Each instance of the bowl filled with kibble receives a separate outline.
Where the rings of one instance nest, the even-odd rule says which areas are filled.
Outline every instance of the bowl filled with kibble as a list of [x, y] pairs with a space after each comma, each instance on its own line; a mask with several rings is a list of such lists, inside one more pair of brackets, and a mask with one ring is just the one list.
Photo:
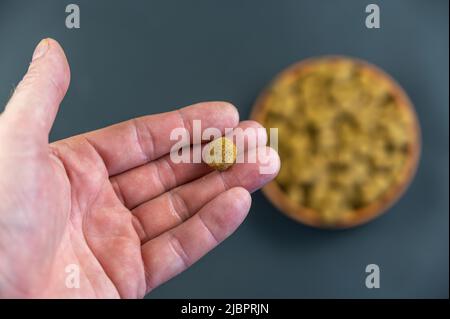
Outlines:
[[281, 160], [280, 172], [276, 179], [264, 187], [263, 191], [270, 201], [284, 213], [297, 221], [311, 226], [323, 228], [347, 228], [363, 224], [382, 214], [402, 195], [412, 179], [417, 167], [420, 150], [420, 129], [413, 106], [402, 88], [382, 70], [362, 60], [339, 56], [308, 59], [295, 64], [280, 73], [260, 95], [254, 106], [251, 118], [262, 123], [265, 128], [278, 128], [278, 149]]

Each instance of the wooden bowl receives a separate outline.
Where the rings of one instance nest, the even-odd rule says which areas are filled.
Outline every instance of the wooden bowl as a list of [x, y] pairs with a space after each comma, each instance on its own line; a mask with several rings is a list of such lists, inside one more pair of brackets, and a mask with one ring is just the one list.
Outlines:
[[[324, 222], [317, 210], [302, 205], [291, 199], [281, 187], [277, 180], [272, 181], [263, 188], [263, 193], [276, 207], [289, 217], [304, 224], [315, 227], [336, 229], [353, 227], [366, 223], [380, 215], [399, 199], [410, 183], [414, 175], [418, 165], [420, 150], [420, 129], [416, 114], [412, 104], [402, 88], [387, 74], [377, 67], [364, 61], [358, 59], [340, 56], [326, 56], [301, 61], [282, 71], [260, 95], [255, 103], [250, 118], [266, 126], [267, 115], [271, 107], [269, 98], [272, 87], [281, 81], [294, 81], [320, 65], [345, 62], [352, 63], [356, 67], [375, 76], [382, 84], [388, 87], [388, 91], [402, 112], [407, 112], [410, 119], [407, 135], [411, 141], [408, 145], [406, 159], [396, 181], [390, 185], [384, 193], [375, 200], [362, 207], [355, 209], [344, 217], [332, 223]], [[280, 146], [284, 141], [278, 140]], [[283, 157], [280, 163], [283, 167]]]

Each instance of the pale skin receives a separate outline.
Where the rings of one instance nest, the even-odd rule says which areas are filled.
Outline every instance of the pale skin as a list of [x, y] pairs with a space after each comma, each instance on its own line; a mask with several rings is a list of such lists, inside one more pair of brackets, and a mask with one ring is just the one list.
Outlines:
[[[250, 121], [240, 122], [236, 108], [226, 102], [206, 102], [166, 113], [146, 116], [49, 144], [48, 136], [61, 102], [69, 86], [70, 70], [63, 50], [55, 40], [45, 39], [37, 47], [27, 73], [16, 89], [0, 118], [0, 297], [53, 298], [140, 298], [161, 284], [183, 271], [233, 233], [246, 217], [251, 204], [251, 193], [275, 177], [279, 167], [279, 158], [275, 151], [268, 149], [270, 165], [274, 167], [274, 174], [259, 174], [259, 163], [239, 163], [224, 172], [213, 171], [204, 164], [173, 164], [168, 154], [175, 141], [170, 141], [170, 131], [178, 126], [190, 130], [193, 119], [202, 120], [202, 127], [231, 128], [259, 127], [258, 123]], [[66, 282], [68, 265], [76, 265], [80, 271], [80, 288], [68, 288]]]

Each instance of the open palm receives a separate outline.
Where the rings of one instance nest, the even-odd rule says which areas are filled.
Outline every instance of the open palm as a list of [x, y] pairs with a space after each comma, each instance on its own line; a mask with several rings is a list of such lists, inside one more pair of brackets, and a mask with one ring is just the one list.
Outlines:
[[[236, 109], [227, 103], [217, 102], [201, 103], [172, 112], [139, 118], [49, 144], [48, 136], [60, 103], [68, 89], [70, 78], [69, 67], [63, 51], [56, 41], [48, 39], [42, 41], [36, 50], [27, 74], [17, 88], [0, 119], [0, 297], [34, 297], [133, 298], [140, 297], [188, 267], [232, 233], [245, 218], [251, 203], [249, 193], [257, 189], [274, 177], [279, 165], [278, 155], [270, 149], [270, 163], [274, 168], [275, 174], [259, 174], [259, 163], [236, 164], [226, 172], [212, 171], [204, 164], [173, 164], [168, 154], [174, 142], [170, 140], [170, 132], [177, 127], [184, 127], [190, 132], [193, 120], [201, 120], [202, 128], [213, 127], [220, 129], [240, 127], [259, 127], [257, 123], [249, 121], [240, 122]], [[78, 274], [79, 283], [67, 279]]]

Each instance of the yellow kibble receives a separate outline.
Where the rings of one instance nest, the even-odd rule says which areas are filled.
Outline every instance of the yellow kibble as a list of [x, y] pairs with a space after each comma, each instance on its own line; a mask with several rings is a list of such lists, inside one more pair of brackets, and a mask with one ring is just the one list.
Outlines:
[[213, 141], [207, 145], [204, 151], [204, 162], [216, 170], [223, 171], [227, 169], [233, 165], [236, 159], [237, 154], [237, 150], [235, 145], [231, 139], [225, 137], [221, 137]]
[[315, 211], [318, 217], [326, 224], [338, 223], [344, 218], [350, 218], [358, 212], [354, 209], [362, 208], [378, 200], [391, 189], [396, 180], [401, 177], [408, 154], [406, 150], [411, 149], [413, 141], [409, 128], [414, 120], [393, 93], [392, 84], [375, 73], [371, 69], [351, 60], [322, 60], [310, 64], [298, 73], [292, 72], [278, 79], [273, 85], [266, 98], [267, 115], [264, 121], [265, 127], [277, 127], [279, 131], [279, 149], [282, 165], [277, 181], [290, 200]]

